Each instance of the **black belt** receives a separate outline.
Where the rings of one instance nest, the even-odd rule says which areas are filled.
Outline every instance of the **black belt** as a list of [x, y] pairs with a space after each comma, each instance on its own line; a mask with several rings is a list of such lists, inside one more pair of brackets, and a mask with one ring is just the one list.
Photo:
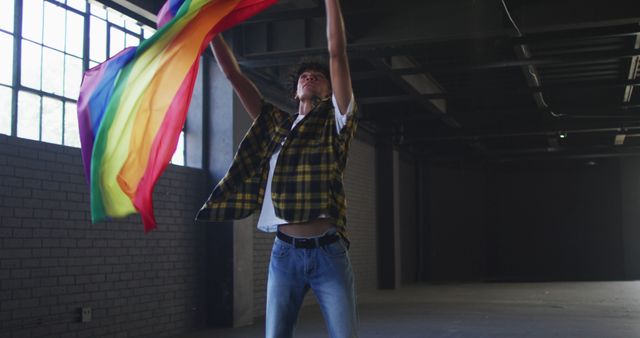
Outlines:
[[306, 238], [300, 238], [292, 237], [283, 233], [278, 231], [276, 235], [278, 239], [290, 244], [297, 248], [313, 248], [320, 247], [331, 244], [337, 241], [341, 238], [337, 233], [327, 234], [320, 237]]

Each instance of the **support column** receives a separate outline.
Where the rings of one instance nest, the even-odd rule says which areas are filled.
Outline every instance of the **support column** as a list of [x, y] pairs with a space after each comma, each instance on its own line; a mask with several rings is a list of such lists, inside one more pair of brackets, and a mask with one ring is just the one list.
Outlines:
[[[216, 326], [241, 326], [253, 324], [253, 231], [255, 224], [252, 217], [240, 221], [211, 223], [207, 230], [207, 258], [208, 262], [207, 283], [207, 312], [208, 324]], [[232, 161], [238, 146], [252, 122], [236, 96], [229, 82], [211, 57], [206, 57], [203, 66], [204, 75], [203, 123], [204, 127], [203, 136], [203, 165], [209, 172], [212, 178], [213, 184], [217, 183], [226, 173]]]
[[191, 167], [207, 169], [204, 163], [209, 157], [207, 143], [209, 139], [208, 135], [205, 135], [205, 118], [209, 116], [203, 113], [209, 111], [208, 104], [205, 104], [205, 86], [208, 92], [209, 86], [204, 85], [203, 74], [208, 68], [203, 61], [205, 57], [201, 57], [199, 62], [200, 66], [189, 107], [187, 120], [185, 126], [185, 165]]
[[399, 157], [397, 152], [392, 144], [379, 144], [377, 147], [376, 157], [377, 175], [378, 197], [378, 224], [377, 228], [378, 234], [378, 287], [382, 289], [396, 289], [400, 284], [400, 259], [399, 226], [400, 222], [399, 217], [399, 201], [398, 196], [400, 192], [399, 187]]
[[636, 280], [640, 279], [640, 267], [637, 263], [640, 258], [640, 165], [640, 159], [636, 157], [625, 157], [620, 159], [620, 168], [621, 172], [620, 179], [621, 183], [622, 205], [622, 218], [623, 224], [622, 235], [623, 233], [622, 243], [624, 250], [624, 278], [628, 280]]
[[416, 163], [417, 191], [418, 227], [418, 281], [428, 281], [430, 278], [430, 261], [429, 244], [430, 240], [429, 235], [429, 226], [428, 217], [429, 211], [428, 192], [429, 187], [427, 182], [428, 172], [427, 174], [428, 164], [423, 158]]

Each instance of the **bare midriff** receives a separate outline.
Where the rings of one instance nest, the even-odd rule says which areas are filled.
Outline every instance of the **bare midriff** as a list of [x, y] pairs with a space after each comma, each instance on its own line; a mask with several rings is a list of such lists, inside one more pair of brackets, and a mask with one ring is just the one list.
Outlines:
[[305, 222], [297, 223], [291, 223], [279, 225], [278, 230], [288, 235], [296, 237], [313, 237], [322, 235], [332, 228], [335, 228], [335, 224], [328, 218], [319, 218], [314, 220]]

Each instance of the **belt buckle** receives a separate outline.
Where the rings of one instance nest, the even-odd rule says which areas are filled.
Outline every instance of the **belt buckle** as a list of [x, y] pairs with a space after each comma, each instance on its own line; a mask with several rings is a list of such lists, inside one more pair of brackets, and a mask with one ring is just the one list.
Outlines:
[[318, 246], [317, 243], [316, 238], [294, 238], [294, 245], [295, 247], [312, 248]]

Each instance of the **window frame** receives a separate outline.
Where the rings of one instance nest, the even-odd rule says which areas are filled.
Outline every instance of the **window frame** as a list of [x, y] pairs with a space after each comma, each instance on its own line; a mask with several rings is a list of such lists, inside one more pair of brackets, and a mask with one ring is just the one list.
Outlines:
[[[65, 137], [66, 131], [66, 121], [69, 105], [77, 105], [77, 97], [73, 98], [67, 97], [65, 85], [66, 69], [66, 57], [80, 58], [79, 56], [72, 54], [66, 50], [67, 34], [65, 27], [65, 46], [63, 50], [50, 46], [45, 45], [44, 41], [39, 42], [23, 37], [22, 27], [24, 19], [24, 0], [13, 0], [14, 12], [13, 33], [2, 29], [3, 33], [9, 34], [13, 39], [13, 56], [12, 65], [13, 73], [10, 85], [1, 85], [11, 90], [11, 103], [10, 114], [11, 124], [9, 136], [18, 137], [19, 107], [18, 101], [19, 93], [23, 92], [40, 96], [40, 102], [38, 130], [38, 137], [37, 141], [42, 142], [43, 118], [43, 103], [44, 98], [52, 99], [60, 102], [62, 107], [60, 138], [59, 145], [77, 147], [73, 145], [68, 145]], [[92, 60], [90, 53], [91, 20], [92, 16], [105, 22], [106, 26], [105, 46], [106, 60], [111, 56], [111, 29], [117, 29], [123, 33], [124, 44], [122, 48], [127, 47], [127, 34], [137, 38], [139, 43], [144, 40], [149, 31], [154, 31], [155, 27], [153, 22], [107, 0], [105, 1], [86, 0], [84, 12], [68, 5], [66, 0], [42, 0], [43, 12], [42, 20], [44, 24], [44, 11], [45, 3], [57, 6], [66, 11], [82, 16], [83, 20], [82, 74], [89, 69], [92, 62], [103, 62], [104, 60], [96, 61]], [[62, 91], [60, 95], [44, 91], [42, 87], [44, 57], [41, 52], [39, 89], [25, 86], [21, 83], [23, 75], [21, 67], [23, 52], [22, 45], [24, 40], [37, 44], [41, 49], [48, 48], [62, 53], [64, 61], [63, 65]], [[92, 14], [91, 10], [92, 6], [100, 6], [108, 12], [105, 18]], [[109, 19], [109, 15], [121, 15], [125, 16], [121, 26]], [[186, 142], [183, 142], [182, 153], [183, 162], [177, 165], [186, 166]], [[138, 32], [130, 29], [132, 23], [140, 27]], [[186, 124], [180, 137], [186, 138]], [[67, 21], [65, 16], [65, 26]]]

